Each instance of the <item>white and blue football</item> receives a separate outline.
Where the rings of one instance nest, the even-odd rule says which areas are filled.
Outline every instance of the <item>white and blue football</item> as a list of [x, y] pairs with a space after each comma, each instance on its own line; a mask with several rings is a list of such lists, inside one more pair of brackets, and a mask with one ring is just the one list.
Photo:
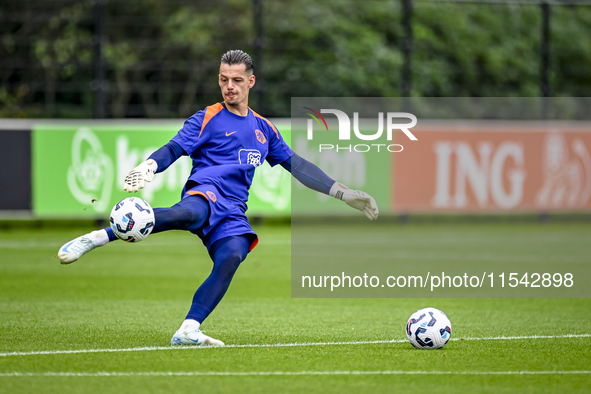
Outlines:
[[438, 349], [444, 347], [451, 337], [452, 329], [451, 323], [447, 316], [441, 311], [435, 308], [428, 307], [417, 311], [410, 316], [406, 326], [406, 332], [408, 339], [413, 346], [419, 349]]
[[114, 233], [121, 239], [128, 242], [139, 242], [146, 238], [151, 232], [155, 223], [154, 211], [148, 202], [136, 197], [130, 197], [122, 200], [113, 207], [110, 216], [110, 226]]

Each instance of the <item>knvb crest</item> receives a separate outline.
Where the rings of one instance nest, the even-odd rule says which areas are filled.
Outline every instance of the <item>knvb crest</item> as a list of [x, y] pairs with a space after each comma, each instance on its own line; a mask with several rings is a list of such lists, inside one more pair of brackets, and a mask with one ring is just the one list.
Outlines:
[[262, 144], [265, 144], [266, 140], [264, 133], [261, 130], [257, 129], [255, 131], [257, 140]]

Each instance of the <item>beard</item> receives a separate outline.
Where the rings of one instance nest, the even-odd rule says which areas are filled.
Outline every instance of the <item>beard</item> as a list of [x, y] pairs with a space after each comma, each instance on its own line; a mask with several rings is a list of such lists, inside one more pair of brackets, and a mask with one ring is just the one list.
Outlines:
[[225, 96], [225, 100], [226, 104], [231, 106], [235, 107], [240, 105], [242, 101], [237, 97], [232, 98], [234, 99], [230, 99], [226, 97]]

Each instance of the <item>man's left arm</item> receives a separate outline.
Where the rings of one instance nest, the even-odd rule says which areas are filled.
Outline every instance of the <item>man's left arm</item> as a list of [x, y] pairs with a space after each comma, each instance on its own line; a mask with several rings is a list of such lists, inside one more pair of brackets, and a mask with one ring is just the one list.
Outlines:
[[280, 164], [294, 176], [299, 181], [308, 188], [315, 190], [321, 193], [329, 195], [345, 202], [350, 206], [363, 212], [371, 220], [377, 219], [379, 212], [377, 204], [374, 198], [367, 193], [359, 190], [350, 189], [344, 185], [332, 179], [318, 167], [312, 163], [304, 159], [292, 151], [291, 157]]
[[261, 127], [268, 127], [269, 145], [269, 153], [266, 159], [271, 166], [280, 164], [294, 176], [299, 181], [306, 186], [321, 193], [329, 195], [347, 203], [350, 206], [361, 211], [371, 220], [377, 219], [379, 212], [377, 204], [374, 198], [365, 192], [357, 190], [351, 189], [340, 183], [335, 181], [314, 164], [304, 159], [291, 150], [280, 135], [277, 129], [272, 123], [268, 122]]

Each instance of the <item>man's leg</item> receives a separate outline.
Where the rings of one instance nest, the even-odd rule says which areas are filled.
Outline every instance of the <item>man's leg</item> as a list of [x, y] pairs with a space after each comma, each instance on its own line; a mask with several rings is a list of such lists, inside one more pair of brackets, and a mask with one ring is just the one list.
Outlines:
[[208, 201], [202, 195], [193, 195], [185, 198], [170, 208], [154, 208], [155, 220], [155, 225], [151, 233], [156, 233], [171, 230], [183, 230], [190, 231], [194, 233], [206, 225], [210, 212], [210, 207]]
[[[210, 208], [207, 200], [199, 195], [186, 197], [170, 208], [154, 208], [155, 225], [151, 233], [156, 233], [169, 230], [185, 230], [193, 232], [197, 231], [206, 224], [209, 217]], [[97, 230], [77, 238], [63, 245], [58, 252], [58, 258], [62, 264], [68, 264], [74, 262], [86, 253], [98, 247], [118, 239], [110, 227]]]
[[63, 245], [58, 252], [57, 256], [61, 263], [62, 264], [69, 264], [75, 262], [83, 255], [98, 247], [106, 244], [117, 239], [118, 239], [109, 226], [108, 228], [97, 230], [81, 236]]
[[206, 336], [199, 330], [200, 325], [209, 315], [222, 299], [226, 292], [236, 271], [249, 252], [250, 246], [250, 239], [245, 236], [230, 236], [214, 242], [209, 251], [214, 264], [212, 272], [195, 293], [191, 307], [186, 319], [170, 341], [172, 345], [198, 345], [223, 346], [223, 342], [214, 339]]

